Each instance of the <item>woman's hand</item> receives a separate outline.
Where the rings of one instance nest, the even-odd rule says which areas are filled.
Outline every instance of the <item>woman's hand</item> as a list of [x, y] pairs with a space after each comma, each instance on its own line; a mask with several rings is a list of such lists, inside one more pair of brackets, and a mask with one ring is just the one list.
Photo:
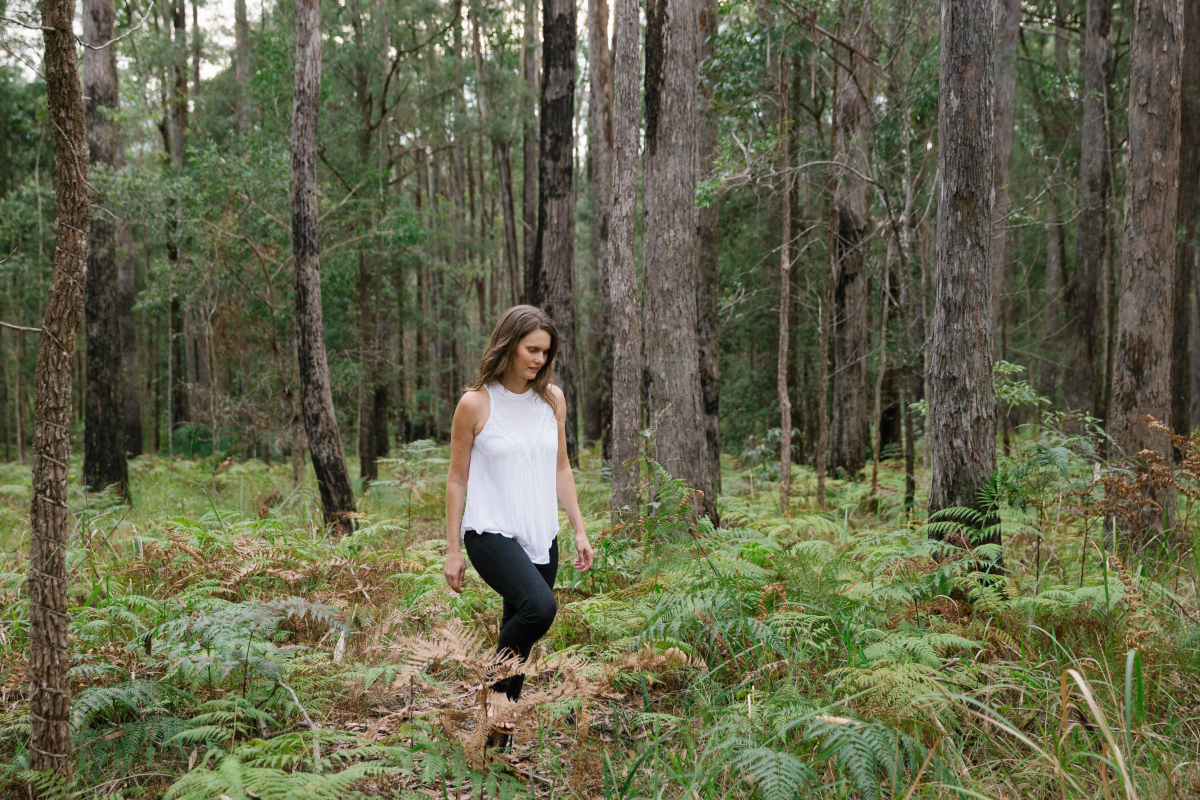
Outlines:
[[447, 556], [444, 568], [444, 573], [447, 583], [452, 591], [461, 595], [466, 566], [465, 560], [461, 551], [451, 551]]
[[574, 562], [574, 567], [579, 570], [586, 571], [592, 566], [594, 557], [593, 549], [586, 534], [582, 531], [576, 533], [575, 538], [575, 545], [577, 556]]

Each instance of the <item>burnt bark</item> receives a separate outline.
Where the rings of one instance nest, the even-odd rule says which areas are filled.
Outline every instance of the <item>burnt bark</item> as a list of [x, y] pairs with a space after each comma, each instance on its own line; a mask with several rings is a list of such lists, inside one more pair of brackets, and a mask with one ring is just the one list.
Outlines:
[[[85, 307], [87, 375], [85, 399], [84, 483], [93, 491], [115, 483], [127, 490], [128, 474], [124, 443], [125, 419], [122, 407], [123, 391], [121, 356], [121, 333], [118, 314], [118, 259], [129, 259], [128, 251], [118, 252], [118, 222], [111, 214], [101, 214], [93, 221], [90, 229]], [[88, 142], [91, 162], [116, 172], [124, 167], [124, 150], [120, 130], [113, 117], [119, 110], [118, 79], [115, 54], [111, 46], [100, 49], [85, 48], [83, 58]], [[84, 42], [103, 46], [113, 38], [115, 15], [114, 0], [85, 0], [83, 10]]]
[[542, 306], [555, 322], [559, 337], [559, 348], [554, 367], [555, 381], [564, 392], [566, 407], [566, 446], [571, 463], [576, 463], [578, 443], [577, 400], [574, 330], [574, 202], [573, 179], [576, 10], [573, 0], [543, 0], [543, 24], [544, 70], [541, 92], [540, 138], [541, 144], [538, 179], [538, 223], [535, 262], [539, 275], [530, 304]]
[[1182, 78], [1179, 175], [1176, 225], [1183, 230], [1176, 243], [1175, 260], [1175, 287], [1172, 332], [1171, 402], [1170, 424], [1178, 433], [1189, 434], [1192, 428], [1191, 409], [1191, 362], [1189, 356], [1191, 316], [1190, 302], [1193, 280], [1193, 245], [1196, 233], [1196, 205], [1198, 185], [1200, 181], [1200, 0], [1182, 0]]
[[[941, 18], [940, 100], [938, 117], [940, 193], [929, 365], [929, 428], [931, 465], [930, 514], [948, 507], [979, 507], [979, 494], [996, 465], [996, 401], [992, 376], [993, 340], [991, 260], [993, 135], [992, 94], [995, 72], [994, 5], [987, 0], [943, 0]], [[994, 528], [991, 541], [998, 543], [998, 533]]]
[[[719, 277], [720, 230], [719, 226], [720, 198], [717, 194], [698, 210], [699, 270], [697, 285], [697, 299], [701, 394], [710, 467], [715, 493], [721, 493], [720, 453], [721, 449], [719, 422], [720, 399]], [[712, 178], [717, 154], [718, 120], [711, 110], [713, 87], [708, 81], [701, 81], [699, 88], [699, 121], [698, 162], [701, 180]], [[712, 39], [718, 34], [718, 5], [716, 0], [700, 0], [700, 63], [712, 55]]]
[[638, 0], [616, 0], [614, 34], [615, 67], [614, 84], [614, 162], [610, 241], [612, 249], [610, 286], [612, 350], [613, 354], [611, 464], [613, 493], [611, 518], [615, 524], [629, 514], [638, 513], [639, 450], [641, 418], [642, 372], [642, 325], [635, 262], [635, 211], [637, 194], [640, 117], [639, 79], [640, 69], [640, 28]]
[[317, 129], [321, 74], [320, 13], [318, 0], [295, 0], [295, 75], [291, 141], [292, 234], [295, 267], [295, 292], [298, 360], [302, 408], [309, 449], [320, 492], [326, 524], [336, 524], [343, 533], [351, 531], [355, 504], [340, 433], [336, 423], [324, 337], [320, 279], [316, 169]]
[[30, 526], [28, 682], [30, 723], [29, 769], [69, 780], [73, 772], [73, 744], [69, 719], [71, 708], [66, 552], [70, 521], [67, 504], [68, 466], [71, 452], [72, 362], [83, 309], [90, 221], [89, 168], [84, 109], [73, 30], [74, 0], [45, 0], [40, 7], [45, 50], [42, 65], [54, 145], [56, 206], [53, 275], [38, 343], [35, 373], [34, 445]]
[[[1128, 123], [1128, 161], [1124, 211], [1123, 260], [1107, 430], [1118, 447], [1129, 457], [1149, 448], [1169, 459], [1171, 443], [1165, 433], [1152, 430], [1142, 421], [1148, 414], [1161, 421], [1169, 421], [1171, 409], [1171, 331], [1175, 298], [1176, 227], [1179, 187], [1181, 21], [1178, 3], [1135, 0], [1131, 33]], [[1160, 513], [1148, 509], [1135, 527], [1161, 529]], [[1148, 498], [1166, 503], [1166, 493], [1148, 489]]]
[[697, 509], [717, 523], [714, 490], [706, 439], [700, 380], [697, 301], [695, 292], [683, 290], [698, 281], [697, 211], [695, 201], [697, 136], [697, 87], [699, 23], [698, 0], [651, 0], [647, 12], [645, 86], [644, 238], [644, 320], [646, 367], [649, 377], [649, 417], [656, 426], [656, 458], [670, 474], [701, 493]]

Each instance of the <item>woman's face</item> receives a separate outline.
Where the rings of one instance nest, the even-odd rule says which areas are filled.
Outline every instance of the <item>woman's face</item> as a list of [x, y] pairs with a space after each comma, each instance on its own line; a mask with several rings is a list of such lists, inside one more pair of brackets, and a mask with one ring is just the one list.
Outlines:
[[520, 377], [530, 381], [535, 380], [539, 372], [546, 362], [551, 344], [551, 338], [549, 333], [540, 329], [531, 332], [519, 340], [510, 368]]

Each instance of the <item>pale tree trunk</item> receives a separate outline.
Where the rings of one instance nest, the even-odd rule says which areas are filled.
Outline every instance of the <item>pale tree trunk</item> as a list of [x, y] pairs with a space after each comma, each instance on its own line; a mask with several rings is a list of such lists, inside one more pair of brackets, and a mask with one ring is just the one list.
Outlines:
[[355, 504], [341, 438], [334, 411], [324, 337], [320, 279], [316, 169], [317, 129], [321, 77], [320, 14], [318, 0], [295, 0], [295, 74], [291, 148], [292, 232], [296, 276], [295, 291], [298, 359], [302, 409], [309, 447], [322, 501], [326, 525], [335, 523], [343, 534], [352, 530]]
[[638, 512], [639, 454], [642, 383], [642, 322], [635, 264], [635, 211], [637, 194], [640, 117], [639, 79], [640, 71], [640, 28], [638, 0], [616, 0], [614, 34], [615, 67], [614, 86], [614, 162], [610, 241], [612, 249], [610, 287], [612, 348], [613, 352], [611, 462], [613, 494], [611, 515], [614, 523]]
[[589, 315], [588, 334], [588, 357], [599, 367], [593, 373], [597, 379], [588, 381], [589, 394], [585, 401], [588, 437], [594, 441], [603, 438], [607, 444], [611, 412], [612, 358], [609, 311], [612, 251], [610, 242], [613, 157], [613, 90], [612, 65], [608, 39], [609, 11], [608, 0], [588, 0], [589, 133], [588, 142], [594, 215], [591, 230], [591, 243], [596, 278], [597, 301]]
[[780, 508], [785, 517], [790, 513], [791, 476], [791, 445], [792, 411], [788, 381], [788, 358], [790, 349], [791, 271], [791, 213], [793, 180], [789, 172], [789, 136], [790, 120], [788, 112], [788, 58], [781, 53], [779, 69], [779, 125], [777, 130], [779, 171], [782, 178], [781, 197], [780, 294], [778, 313], [777, 369], [777, 395], [781, 413], [780, 432]]
[[646, 38], [644, 209], [644, 318], [646, 365], [649, 376], [649, 417], [656, 426], [657, 459], [671, 475], [702, 493], [698, 510], [718, 522], [706, 438], [701, 394], [696, 292], [683, 290], [698, 281], [697, 213], [695, 200], [697, 137], [697, 89], [699, 18], [696, 0], [666, 0], [648, 7]]
[[[993, 228], [992, 173], [993, 155], [992, 94], [995, 75], [993, 5], [989, 0], [943, 0], [941, 14], [940, 100], [938, 118], [940, 192], [929, 370], [929, 426], [931, 465], [930, 514], [949, 507], [979, 508], [979, 493], [996, 466], [996, 400], [992, 376], [993, 340], [992, 318], [982, 311], [992, 307], [991, 233]], [[998, 530], [994, 527], [986, 542], [999, 544]]]
[[[1181, 22], [1178, 1], [1135, 0], [1131, 33], [1128, 123], [1128, 165], [1125, 191], [1123, 261], [1120, 279], [1120, 296], [1107, 429], [1117, 446], [1130, 457], [1145, 449], [1155, 450], [1165, 458], [1171, 458], [1171, 442], [1165, 433], [1153, 431], [1141, 420], [1148, 415], [1166, 423], [1171, 413], [1171, 328], [1173, 319], [1180, 136]], [[1162, 514], [1148, 509], [1136, 523], [1139, 529], [1162, 529]], [[1147, 488], [1147, 496], [1166, 506], [1168, 492]]]
[[[869, 277], [865, 256], [865, 236], [869, 226], [871, 187], [860, 175], [868, 174], [870, 161], [870, 111], [867, 104], [872, 95], [872, 67], [858, 53], [845, 53], [844, 57], [852, 72], [838, 66], [836, 82], [837, 123], [834, 127], [834, 161], [854, 168], [840, 172], [834, 197], [837, 214], [834, 306], [831, 310], [834, 365], [832, 388], [831, 443], [828, 468], [853, 476], [864, 466], [868, 444], [868, 374], [867, 370]], [[861, 25], [854, 43], [864, 52], [871, 46], [865, 26]]]
[[523, 102], [523, 233], [524, 279], [522, 302], [536, 304], [534, 298], [538, 293], [537, 286], [539, 279], [536, 249], [538, 234], [538, 129], [537, 110], [539, 73], [537, 54], [538, 49], [537, 18], [538, 0], [525, 0], [522, 65], [524, 83]]
[[249, 52], [249, 32], [247, 16], [247, 0], [235, 0], [234, 6], [235, 14], [235, 46], [234, 57], [236, 88], [235, 114], [236, 130], [243, 135], [248, 132], [247, 107], [248, 97], [247, 97], [250, 73]]
[[[101, 214], [90, 226], [88, 275], [85, 304], [86, 328], [87, 384], [85, 394], [84, 484], [95, 491], [114, 483], [127, 490], [128, 476], [124, 440], [125, 419], [122, 408], [121, 333], [118, 315], [117, 259], [128, 259], [127, 252], [118, 253], [118, 226], [111, 214]], [[124, 167], [124, 151], [121, 132], [114, 119], [119, 110], [118, 77], [114, 49], [110, 46], [99, 49], [84, 48], [84, 73], [88, 142], [92, 162], [103, 165], [115, 173]], [[83, 12], [84, 41], [93, 45], [104, 45], [113, 38], [115, 11], [113, 0], [85, 0]]]
[[30, 524], [28, 683], [30, 724], [29, 769], [69, 780], [73, 772], [73, 745], [69, 717], [71, 712], [68, 597], [67, 543], [70, 531], [67, 497], [68, 464], [70, 460], [71, 368], [83, 307], [90, 221], [89, 166], [82, 95], [73, 30], [74, 0], [45, 0], [40, 8], [45, 49], [42, 65], [55, 154], [56, 222], [52, 280], [38, 344], [35, 375], [34, 446]]
[[991, 235], [991, 327], [993, 331], [999, 331], [1003, 304], [1007, 222], [1011, 202], [1009, 188], [1010, 159], [1014, 135], [1015, 103], [1017, 64], [1017, 46], [1020, 29], [1021, 0], [997, 0], [995, 10], [995, 92], [993, 104], [993, 184], [995, 188], [995, 202]]
[[559, 347], [554, 366], [555, 380], [564, 393], [566, 406], [566, 444], [569, 457], [573, 465], [578, 460], [577, 385], [574, 332], [574, 195], [573, 186], [574, 112], [576, 33], [576, 9], [573, 0], [543, 0], [544, 73], [542, 84], [540, 127], [541, 153], [538, 178], [538, 227], [535, 257], [539, 278], [530, 302], [543, 307], [553, 320], [558, 331]]
[[[706, 425], [705, 429], [714, 491], [719, 495], [721, 490], [719, 409], [720, 405], [719, 273], [720, 236], [719, 221], [720, 198], [716, 195], [698, 210], [699, 270], [697, 285], [697, 298], [701, 393]], [[711, 110], [713, 87], [708, 81], [701, 81], [699, 88], [699, 116], [698, 167], [701, 180], [712, 178], [717, 154], [718, 120]], [[712, 55], [712, 39], [718, 34], [718, 5], [716, 0], [700, 0], [700, 62]]]
[[1065, 399], [1067, 406], [1101, 416], [1106, 413], [1102, 400], [1104, 381], [1104, 309], [1101, 302], [1109, 248], [1108, 203], [1110, 180], [1107, 123], [1109, 85], [1112, 69], [1111, 31], [1112, 0], [1086, 0], [1086, 30], [1082, 57], [1083, 87], [1083, 113], [1080, 144], [1079, 206], [1074, 269], [1068, 297], [1069, 309], [1068, 327], [1074, 350], [1064, 382]]
[[1176, 225], [1184, 230], [1176, 243], [1175, 262], [1175, 294], [1172, 330], [1171, 405], [1170, 425], [1180, 434], [1190, 434], [1192, 426], [1190, 410], [1191, 370], [1188, 348], [1190, 335], [1193, 258], [1192, 246], [1196, 232], [1196, 202], [1200, 171], [1200, 0], [1182, 0], [1182, 80], [1179, 177]]

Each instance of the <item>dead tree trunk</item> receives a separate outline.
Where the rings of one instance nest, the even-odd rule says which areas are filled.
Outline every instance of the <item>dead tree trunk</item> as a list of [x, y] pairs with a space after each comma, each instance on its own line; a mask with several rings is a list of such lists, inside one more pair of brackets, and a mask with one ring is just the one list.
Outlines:
[[[943, 0], [941, 14], [940, 98], [938, 119], [940, 192], [929, 371], [929, 429], [932, 473], [929, 503], [930, 514], [948, 507], [979, 508], [979, 492], [995, 469], [996, 402], [992, 375], [993, 333], [991, 316], [980, 311], [991, 308], [993, 288], [991, 264], [993, 131], [991, 110], [994, 70], [993, 3], [988, 0]], [[994, 542], [998, 543], [998, 532], [993, 528]]]
[[29, 628], [29, 660], [27, 666], [31, 728], [29, 747], [29, 769], [69, 780], [73, 771], [73, 745], [69, 718], [71, 707], [66, 550], [70, 531], [67, 498], [68, 465], [70, 460], [71, 368], [83, 307], [90, 221], [89, 168], [84, 109], [73, 30], [74, 0], [45, 0], [40, 11], [45, 46], [43, 68], [55, 155], [56, 224], [53, 275], [38, 345], [35, 376], [34, 453], [30, 515]]
[[[720, 407], [719, 271], [720, 233], [719, 224], [720, 196], [709, 198], [709, 202], [698, 210], [699, 270], [697, 285], [697, 299], [701, 392], [710, 467], [715, 493], [721, 492], [719, 411]], [[699, 88], [699, 140], [698, 165], [701, 180], [712, 177], [717, 150], [718, 120], [711, 111], [713, 88], [709, 82], [701, 81]], [[700, 62], [712, 54], [711, 40], [718, 34], [718, 3], [714, 0], [700, 0]]]
[[[1131, 34], [1128, 123], [1129, 154], [1125, 192], [1123, 263], [1120, 278], [1120, 296], [1107, 429], [1117, 446], [1129, 457], [1149, 448], [1169, 459], [1171, 444], [1166, 434], [1151, 430], [1142, 420], [1148, 414], [1161, 421], [1169, 420], [1171, 407], [1170, 384], [1171, 325], [1173, 320], [1180, 137], [1181, 22], [1178, 4], [1136, 0]], [[1148, 509], [1137, 524], [1140, 529], [1162, 529], [1162, 513]], [[1148, 497], [1165, 505], [1167, 492], [1150, 491]]]
[[1176, 225], [1184, 230], [1176, 245], [1175, 262], [1175, 294], [1172, 330], [1171, 403], [1170, 423], [1176, 432], [1187, 435], [1191, 432], [1191, 364], [1188, 351], [1191, 319], [1190, 301], [1193, 279], [1193, 246], [1197, 225], [1195, 213], [1198, 185], [1200, 181], [1200, 26], [1200, 0], [1182, 0], [1182, 80], [1179, 178]]
[[295, 292], [298, 358], [302, 408], [310, 452], [321, 496], [326, 524], [336, 524], [344, 534], [352, 529], [355, 503], [333, 404], [325, 345], [321, 299], [316, 172], [317, 129], [321, 74], [320, 13], [318, 0], [295, 0], [295, 74], [291, 145], [292, 234], [296, 275]]
[[610, 240], [612, 248], [610, 287], [612, 349], [613, 353], [611, 463], [613, 493], [612, 517], [613, 523], [638, 512], [639, 450], [641, 421], [642, 369], [642, 324], [635, 264], [635, 210], [637, 193], [640, 120], [639, 76], [640, 72], [640, 29], [638, 0], [616, 0], [614, 34], [615, 67], [614, 86], [614, 166]]
[[696, 204], [697, 88], [699, 17], [696, 0], [664, 0], [648, 6], [646, 38], [644, 209], [644, 318], [646, 365], [650, 377], [649, 398], [650, 419], [657, 427], [657, 458], [670, 474], [703, 494], [698, 510], [717, 522], [714, 492], [707, 447], [701, 395], [696, 292], [683, 290], [698, 281]]
[[566, 407], [566, 444], [571, 463], [577, 462], [577, 385], [574, 332], [574, 200], [573, 179], [575, 63], [576, 45], [576, 9], [573, 0], [543, 0], [544, 73], [542, 84], [540, 127], [541, 151], [538, 179], [538, 226], [535, 259], [539, 277], [531, 303], [542, 306], [555, 322], [559, 336], [559, 348], [555, 365], [555, 381], [564, 392]]
[[[85, 305], [86, 327], [87, 384], [85, 395], [84, 483], [93, 491], [115, 483], [127, 490], [128, 476], [124, 442], [125, 420], [122, 405], [124, 384], [121, 367], [121, 333], [118, 315], [117, 258], [128, 259], [128, 253], [118, 253], [118, 224], [111, 214], [100, 214], [90, 227], [88, 274]], [[111, 46], [100, 49], [84, 48], [84, 78], [87, 99], [86, 110], [88, 141], [91, 161], [117, 173], [124, 165], [124, 151], [121, 133], [114, 118], [119, 109], [118, 79], [115, 54]], [[113, 0], [85, 0], [83, 9], [84, 39], [89, 45], [104, 45], [113, 38], [115, 11]]]

